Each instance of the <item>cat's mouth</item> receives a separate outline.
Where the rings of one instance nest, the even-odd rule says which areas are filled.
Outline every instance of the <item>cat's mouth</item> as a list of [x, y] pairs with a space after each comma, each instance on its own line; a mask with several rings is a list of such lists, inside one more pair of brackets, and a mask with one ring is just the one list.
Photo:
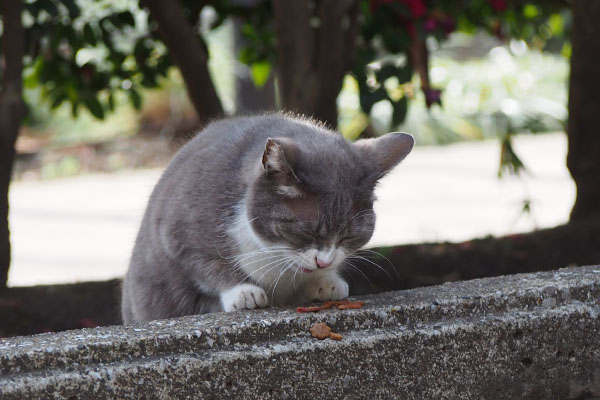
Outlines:
[[308, 268], [301, 267], [301, 271], [305, 273], [310, 273], [314, 271], [312, 269], [308, 269]]

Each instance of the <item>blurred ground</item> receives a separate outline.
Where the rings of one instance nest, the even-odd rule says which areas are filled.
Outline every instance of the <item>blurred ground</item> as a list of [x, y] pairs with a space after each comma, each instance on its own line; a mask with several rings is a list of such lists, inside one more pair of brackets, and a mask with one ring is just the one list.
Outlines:
[[[417, 147], [402, 165], [383, 180], [377, 192], [379, 200], [376, 206], [378, 224], [371, 245], [412, 243], [436, 241], [460, 241], [488, 235], [501, 235], [558, 225], [566, 222], [575, 196], [575, 189], [565, 165], [566, 138], [562, 133], [518, 137], [513, 145], [529, 170], [529, 176], [497, 180], [499, 145], [497, 141], [463, 143], [440, 147]], [[148, 196], [160, 174], [160, 169], [88, 175], [44, 181], [30, 180], [18, 181], [12, 184], [10, 217], [13, 248], [13, 262], [9, 277], [9, 286], [16, 286], [107, 279], [122, 276], [126, 270], [129, 255]], [[531, 200], [531, 213], [522, 213], [524, 199]]]

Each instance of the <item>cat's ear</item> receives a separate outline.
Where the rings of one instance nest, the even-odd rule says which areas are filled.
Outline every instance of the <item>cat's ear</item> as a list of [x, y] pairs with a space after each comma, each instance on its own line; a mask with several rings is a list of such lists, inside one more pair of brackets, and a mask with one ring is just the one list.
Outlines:
[[288, 140], [279, 138], [278, 139], [268, 138], [262, 158], [262, 162], [264, 169], [267, 173], [280, 179], [286, 180], [287, 177], [291, 180], [299, 181], [294, 171], [294, 167], [296, 156], [296, 145]]
[[406, 157], [411, 151], [415, 142], [413, 136], [407, 133], [398, 132], [389, 133], [377, 138], [364, 139], [358, 140], [355, 144], [362, 151], [375, 163], [378, 170], [378, 176], [380, 177], [384, 175], [392, 169]]

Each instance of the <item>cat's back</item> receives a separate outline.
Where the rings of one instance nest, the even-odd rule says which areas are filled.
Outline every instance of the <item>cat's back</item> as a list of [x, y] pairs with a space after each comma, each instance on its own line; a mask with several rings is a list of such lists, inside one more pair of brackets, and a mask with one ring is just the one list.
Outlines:
[[163, 216], [175, 213], [179, 214], [185, 210], [198, 210], [204, 213], [223, 213], [238, 203], [245, 194], [248, 186], [261, 166], [262, 155], [268, 138], [285, 137], [292, 139], [309, 153], [316, 153], [346, 144], [343, 137], [309, 120], [279, 113], [264, 115], [228, 118], [211, 123], [179, 150], [161, 177], [151, 197], [150, 208], [158, 212]]
[[217, 121], [210, 124], [190, 141], [186, 149], [190, 154], [197, 154], [203, 152], [217, 157], [221, 156], [226, 157], [236, 153], [261, 153], [264, 149], [267, 138], [286, 137], [293, 139], [301, 145], [311, 147], [321, 147], [329, 141], [333, 143], [343, 141], [342, 137], [324, 127], [321, 123], [301, 117], [279, 113], [261, 115], [229, 118]]
[[259, 163], [268, 138], [285, 137], [292, 139], [306, 150], [321, 151], [335, 146], [346, 145], [343, 137], [310, 120], [281, 113], [252, 116], [228, 118], [211, 123], [186, 144], [176, 155], [164, 175], [167, 175], [184, 166], [188, 174], [192, 171], [204, 174], [204, 180], [208, 179], [213, 175], [218, 179], [234, 178], [231, 174], [244, 174], [254, 165]]

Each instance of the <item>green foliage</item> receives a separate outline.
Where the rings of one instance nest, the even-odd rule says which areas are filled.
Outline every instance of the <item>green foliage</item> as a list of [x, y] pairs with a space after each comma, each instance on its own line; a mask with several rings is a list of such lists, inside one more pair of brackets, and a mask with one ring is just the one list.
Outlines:
[[25, 61], [26, 68], [24, 77], [25, 87], [29, 89], [40, 88], [41, 96], [55, 108], [66, 102], [70, 103], [73, 116], [77, 115], [82, 106], [97, 118], [103, 119], [107, 111], [113, 111], [115, 107], [115, 97], [124, 94], [137, 109], [141, 106], [141, 98], [138, 91], [142, 87], [153, 88], [159, 86], [159, 79], [165, 76], [171, 64], [165, 49], [155, 37], [154, 32], [147, 30], [147, 16], [131, 1], [119, 1], [30, 0], [25, 3], [24, 15], [27, 55]]
[[[387, 101], [393, 108], [392, 129], [403, 121], [409, 101], [413, 99], [416, 93], [412, 74], [417, 67], [411, 54], [415, 42], [433, 40], [439, 44], [446, 40], [451, 32], [458, 31], [473, 33], [479, 30], [485, 30], [503, 41], [511, 38], [522, 39], [535, 48], [569, 54], [568, 36], [570, 25], [570, 11], [565, 3], [555, 2], [513, 2], [509, 0], [363, 0], [361, 4], [361, 29], [356, 62], [352, 70], [359, 87], [361, 109], [368, 115], [376, 102]], [[441, 103], [441, 91], [428, 87], [428, 82], [421, 81], [421, 87], [424, 91], [428, 107], [435, 103]], [[419, 71], [422, 78], [428, 71]], [[390, 78], [395, 78], [394, 84], [390, 85]]]
[[[101, 118], [114, 109], [119, 99], [125, 99], [138, 109], [141, 105], [140, 89], [157, 87], [172, 65], [168, 52], [157, 33], [157, 27], [135, 0], [26, 0], [24, 15], [27, 49], [25, 87], [40, 89], [42, 98], [55, 108], [66, 102], [70, 104], [74, 116], [83, 107], [96, 117]], [[410, 53], [415, 41], [431, 41], [443, 42], [452, 31], [472, 32], [483, 29], [501, 39], [522, 38], [535, 48], [570, 54], [570, 47], [567, 40], [570, 27], [570, 15], [561, 2], [512, 2], [508, 0], [360, 0], [359, 31], [352, 74], [357, 81], [361, 108], [368, 116], [376, 102], [390, 102], [392, 113], [391, 123], [394, 127], [403, 122], [417, 88], [413, 76], [417, 71], [422, 78], [424, 71], [418, 71]], [[227, 17], [236, 16], [241, 22], [245, 43], [238, 55], [239, 60], [249, 65], [256, 86], [264, 85], [272, 71], [276, 58], [276, 38], [271, 1], [259, 1], [251, 7], [235, 6], [231, 0], [217, 0], [210, 3], [215, 16], [209, 29], [219, 26]], [[206, 3], [194, 0], [179, 0], [188, 20], [195, 28], [202, 43], [201, 28], [202, 23], [201, 12]], [[442, 101], [440, 90], [423, 86], [428, 106]], [[318, 29], [319, 23], [315, 20], [314, 29]]]
[[224, 11], [224, 6], [217, 7], [217, 11], [224, 12], [229, 12], [240, 20], [242, 24], [241, 31], [245, 44], [241, 46], [238, 56], [239, 60], [250, 67], [251, 75], [253, 81], [257, 87], [262, 87], [267, 81], [273, 69], [272, 66], [276, 61], [276, 37], [273, 16], [272, 1], [263, 1], [250, 8], [237, 8], [231, 7]]

